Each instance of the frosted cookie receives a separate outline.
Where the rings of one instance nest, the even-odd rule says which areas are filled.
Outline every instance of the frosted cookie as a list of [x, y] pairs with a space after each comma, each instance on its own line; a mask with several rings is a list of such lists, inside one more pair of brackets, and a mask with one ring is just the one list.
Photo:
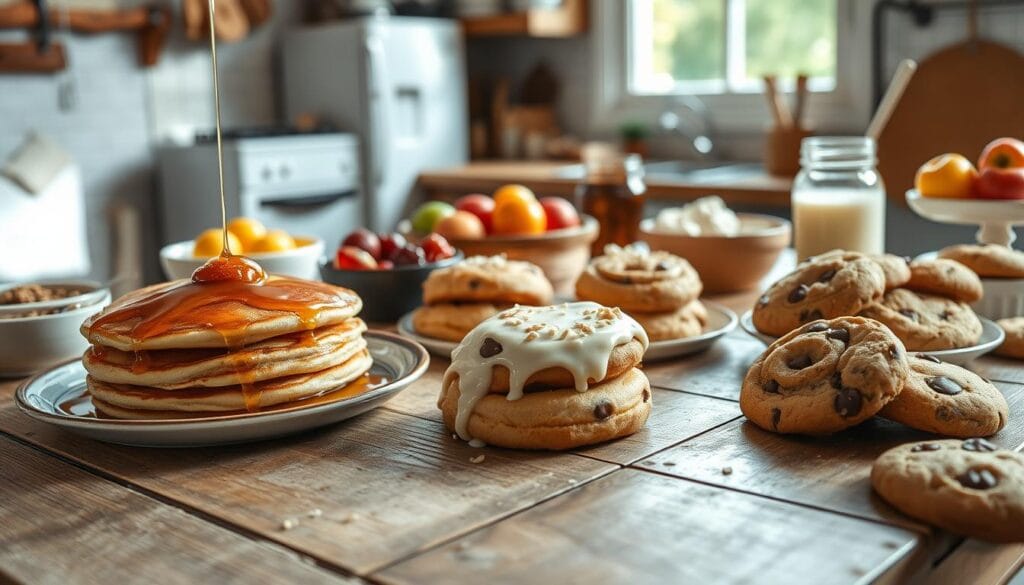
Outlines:
[[907, 380], [908, 368], [906, 353], [900, 341], [880, 323], [857, 317], [845, 317], [827, 321], [816, 321], [791, 332], [770, 345], [748, 370], [741, 389], [740, 406], [743, 413], [751, 422], [766, 430], [779, 433], [826, 434], [837, 432], [860, 423], [877, 413], [898, 394]]
[[963, 244], [948, 247], [939, 251], [938, 256], [959, 262], [975, 272], [980, 278], [1024, 278], [1024, 252], [1004, 246], [994, 245]]
[[910, 351], [931, 351], [971, 346], [977, 343], [982, 333], [982, 325], [974, 311], [966, 304], [943, 297], [918, 293], [905, 289], [896, 289], [886, 293], [881, 301], [861, 311], [860, 315], [879, 321], [891, 329]]
[[517, 304], [534, 305], [545, 305], [552, 302], [553, 294], [552, 286], [539, 267], [529, 262], [508, 260], [503, 256], [475, 256], [449, 267], [433, 271], [423, 285], [425, 304], [480, 302], [507, 305]]
[[707, 324], [707, 308], [698, 300], [694, 300], [679, 310], [665, 313], [650, 313], [634, 312], [629, 314], [642, 326], [649, 336], [650, 341], [657, 341], [679, 339], [695, 336], [702, 333]]
[[981, 282], [977, 275], [970, 269], [964, 265], [954, 260], [940, 258], [932, 260], [916, 260], [910, 264], [911, 278], [904, 287], [916, 291], [945, 297], [962, 302], [971, 303], [981, 299], [983, 294]]
[[651, 251], [644, 246], [631, 245], [624, 248], [609, 244], [605, 249], [605, 254], [592, 260], [576, 282], [576, 294], [579, 299], [594, 301], [607, 306], [617, 306], [628, 312], [669, 312], [678, 310], [697, 298], [702, 290], [702, 284], [696, 270], [684, 259], [663, 251]]
[[874, 463], [871, 473], [872, 488], [887, 502], [907, 515], [951, 532], [994, 542], [1024, 542], [1024, 455], [1002, 449], [983, 439], [972, 438], [965, 440], [944, 440], [905, 444], [886, 451]]
[[499, 313], [472, 330], [452, 354], [452, 363], [445, 373], [438, 402], [446, 425], [463, 440], [513, 448], [542, 449], [565, 449], [596, 443], [631, 434], [643, 426], [651, 409], [651, 390], [645, 375], [636, 368], [648, 345], [647, 335], [637, 322], [621, 311], [586, 301], [546, 307], [519, 307]]
[[994, 386], [976, 374], [956, 365], [947, 363], [927, 354], [916, 354], [908, 357], [910, 370], [908, 378], [899, 395], [881, 410], [880, 415], [913, 428], [945, 436], [967, 438], [993, 435], [1004, 427], [1008, 416], [1008, 405], [1001, 392]]

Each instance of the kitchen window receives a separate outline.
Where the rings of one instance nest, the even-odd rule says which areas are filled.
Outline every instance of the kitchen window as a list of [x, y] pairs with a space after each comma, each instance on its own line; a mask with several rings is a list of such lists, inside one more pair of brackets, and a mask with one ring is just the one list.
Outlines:
[[611, 131], [624, 122], [655, 120], [675, 95], [696, 95], [705, 103], [719, 133], [750, 134], [762, 132], [770, 120], [763, 94], [762, 75], [777, 74], [781, 91], [792, 91], [797, 73], [809, 73], [808, 123], [821, 130], [861, 130], [870, 112], [870, 21], [872, 3], [855, 0], [595, 0], [595, 30], [599, 42], [594, 43], [595, 82], [593, 120], [596, 127]]

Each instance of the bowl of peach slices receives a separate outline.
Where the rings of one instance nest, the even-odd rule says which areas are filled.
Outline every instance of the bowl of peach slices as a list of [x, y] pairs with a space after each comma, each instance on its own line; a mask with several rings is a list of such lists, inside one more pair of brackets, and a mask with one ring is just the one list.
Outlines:
[[[232, 253], [253, 258], [269, 273], [313, 280], [320, 280], [319, 259], [324, 254], [324, 244], [321, 239], [291, 234], [279, 229], [269, 229], [257, 220], [239, 216], [228, 223], [228, 244]], [[205, 263], [209, 258], [219, 255], [223, 247], [223, 231], [219, 228], [212, 228], [204, 231], [194, 239], [170, 244], [160, 250], [161, 263], [166, 276], [170, 279], [189, 278], [194, 270]]]

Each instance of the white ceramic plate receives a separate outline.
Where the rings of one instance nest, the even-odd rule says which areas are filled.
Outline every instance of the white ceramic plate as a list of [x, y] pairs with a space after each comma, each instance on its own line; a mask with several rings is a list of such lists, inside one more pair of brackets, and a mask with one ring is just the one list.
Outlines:
[[[699, 335], [683, 339], [652, 342], [644, 356], [644, 360], [655, 361], [696, 353], [707, 349], [723, 336], [735, 329], [738, 319], [734, 312], [723, 306], [710, 302], [703, 301], [708, 311], [708, 323], [707, 330]], [[449, 359], [453, 350], [457, 347], [458, 343], [423, 336], [415, 331], [412, 322], [412, 313], [408, 313], [398, 323], [398, 330], [400, 334], [421, 344], [429, 350], [432, 354]]]
[[86, 390], [84, 367], [78, 359], [55, 367], [27, 380], [16, 392], [16, 403], [23, 412], [36, 419], [95, 440], [128, 445], [154, 447], [191, 447], [248, 442], [283, 436], [338, 422], [359, 415], [380, 405], [420, 377], [427, 368], [429, 357], [423, 347], [389, 333], [370, 331], [365, 337], [374, 360], [371, 373], [385, 377], [391, 381], [354, 397], [262, 412], [235, 414], [189, 419], [151, 420], [123, 420], [95, 417]]
[[[984, 317], [979, 316], [983, 329], [982, 334], [977, 344], [962, 348], [921, 352], [926, 353], [946, 362], [958, 365], [963, 365], [994, 350], [1003, 342], [1005, 335], [1001, 328], [994, 322]], [[763, 334], [756, 330], [752, 322], [752, 310], [747, 310], [740, 319], [740, 325], [747, 333], [767, 344], [773, 343], [777, 338]]]
[[397, 324], [397, 329], [399, 334], [420, 344], [424, 347], [432, 354], [445, 359], [451, 359], [451, 354], [459, 343], [425, 336], [420, 334], [415, 330], [412, 320], [413, 312], [410, 312], [401, 317]]
[[708, 321], [706, 330], [699, 335], [691, 337], [674, 340], [655, 341], [650, 344], [644, 357], [645, 361], [656, 361], [683, 356], [703, 351], [709, 348], [719, 339], [734, 330], [738, 321], [736, 314], [728, 308], [712, 302], [702, 301], [707, 309]]

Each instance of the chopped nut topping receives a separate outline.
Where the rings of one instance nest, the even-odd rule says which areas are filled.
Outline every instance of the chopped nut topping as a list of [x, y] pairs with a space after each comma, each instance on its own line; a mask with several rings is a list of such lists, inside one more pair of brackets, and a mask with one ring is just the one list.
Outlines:
[[539, 338], [539, 334], [534, 331], [528, 332], [524, 339], [525, 342], [529, 342]]

